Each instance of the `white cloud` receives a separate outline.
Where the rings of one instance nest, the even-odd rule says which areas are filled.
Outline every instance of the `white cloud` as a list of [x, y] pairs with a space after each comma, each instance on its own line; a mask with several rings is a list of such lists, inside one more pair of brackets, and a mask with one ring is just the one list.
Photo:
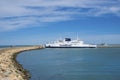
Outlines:
[[90, 16], [100, 16], [106, 14], [113, 14], [117, 16], [120, 16], [120, 1], [118, 0], [83, 0], [29, 0], [31, 1], [25, 0], [3, 0], [1, 1], [0, 2], [0, 29], [1, 27], [0, 31], [5, 31], [17, 29], [28, 27], [30, 27], [26, 25], [35, 25], [44, 22], [54, 22], [63, 21], [72, 20], [76, 18], [76, 16], [80, 17], [81, 16], [85, 17]]

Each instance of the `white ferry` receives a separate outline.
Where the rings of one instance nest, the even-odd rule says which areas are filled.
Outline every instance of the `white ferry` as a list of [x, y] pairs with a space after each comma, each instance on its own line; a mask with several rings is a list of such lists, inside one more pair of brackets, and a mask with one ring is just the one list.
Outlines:
[[48, 48], [96, 48], [98, 46], [96, 45], [88, 44], [84, 44], [84, 41], [78, 39], [74, 40], [71, 40], [71, 38], [64, 38], [66, 39], [62, 40], [55, 41], [52, 43], [45, 44], [45, 47]]

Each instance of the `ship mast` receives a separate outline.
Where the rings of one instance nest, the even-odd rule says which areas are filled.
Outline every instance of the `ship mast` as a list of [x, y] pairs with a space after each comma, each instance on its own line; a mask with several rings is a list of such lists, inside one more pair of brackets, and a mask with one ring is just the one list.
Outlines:
[[79, 40], [78, 33], [77, 35], [77, 40]]

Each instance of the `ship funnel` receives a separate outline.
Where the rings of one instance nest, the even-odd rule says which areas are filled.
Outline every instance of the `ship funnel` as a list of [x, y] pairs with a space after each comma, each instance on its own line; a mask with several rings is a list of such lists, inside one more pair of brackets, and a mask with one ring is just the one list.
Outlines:
[[71, 41], [71, 38], [65, 38], [65, 41]]

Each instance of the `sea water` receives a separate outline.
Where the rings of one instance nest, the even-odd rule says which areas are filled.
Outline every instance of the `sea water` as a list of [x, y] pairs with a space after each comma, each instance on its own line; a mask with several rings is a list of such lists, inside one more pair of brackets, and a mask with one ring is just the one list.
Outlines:
[[29, 71], [31, 75], [32, 76], [30, 80], [120, 80], [120, 48], [69, 48], [51, 48], [53, 49], [48, 48], [47, 49], [35, 50], [31, 51], [23, 52], [17, 56], [17, 60], [21, 65], [22, 63], [23, 67]]

